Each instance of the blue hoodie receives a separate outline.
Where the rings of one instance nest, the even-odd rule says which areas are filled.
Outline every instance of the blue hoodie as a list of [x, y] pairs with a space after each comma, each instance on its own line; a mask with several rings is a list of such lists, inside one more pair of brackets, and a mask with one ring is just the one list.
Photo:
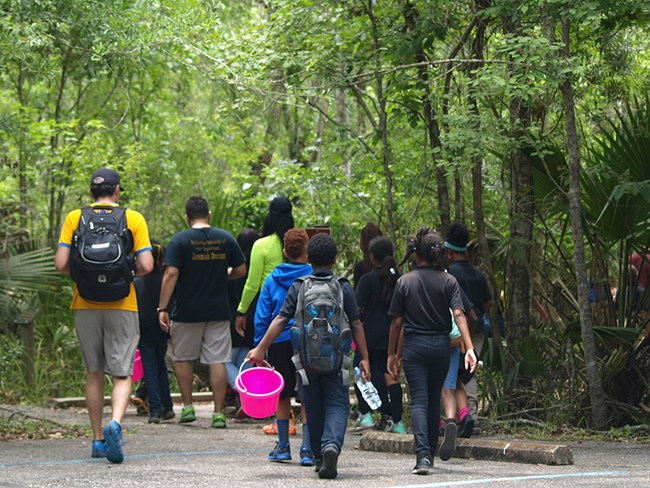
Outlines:
[[[255, 329], [254, 343], [256, 346], [260, 343], [272, 321], [278, 314], [281, 309], [289, 288], [297, 278], [312, 274], [313, 270], [310, 264], [294, 263], [284, 263], [275, 267], [265, 280], [258, 300], [254, 319]], [[293, 319], [291, 319], [283, 331], [274, 342], [275, 343], [290, 341], [290, 329], [293, 324]]]

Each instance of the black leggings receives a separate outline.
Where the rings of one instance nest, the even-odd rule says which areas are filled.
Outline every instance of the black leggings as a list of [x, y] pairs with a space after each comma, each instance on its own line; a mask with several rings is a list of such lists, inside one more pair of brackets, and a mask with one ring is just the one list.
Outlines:
[[411, 398], [411, 421], [416, 447], [417, 460], [427, 456], [431, 456], [437, 447], [440, 416], [440, 397], [445, 378], [449, 367], [450, 341], [448, 336], [444, 335], [433, 336], [421, 335], [410, 335], [405, 338], [403, 357], [403, 368], [409, 387]]

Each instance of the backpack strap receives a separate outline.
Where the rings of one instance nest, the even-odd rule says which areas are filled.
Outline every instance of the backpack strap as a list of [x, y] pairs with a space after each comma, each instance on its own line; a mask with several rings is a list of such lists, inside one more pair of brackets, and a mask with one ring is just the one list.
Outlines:
[[[299, 375], [303, 386], [308, 386], [309, 382], [306, 371], [302, 363], [300, 356], [300, 349], [294, 351], [294, 354], [291, 359], [295, 367], [296, 371]], [[312, 274], [306, 276], [300, 277], [295, 280], [295, 282], [299, 282], [301, 286], [298, 291], [297, 304], [300, 303], [302, 306], [302, 302], [304, 299], [304, 286], [305, 281], [313, 276]], [[294, 327], [295, 325], [295, 317], [294, 320]]]
[[306, 371], [303, 366], [300, 357], [300, 351], [295, 352], [291, 359], [295, 367], [296, 371], [299, 375], [301, 380], [301, 384], [304, 386], [308, 386], [309, 382]]
[[[343, 385], [349, 387], [350, 383], [350, 375], [349, 368], [351, 363], [351, 359], [349, 354], [345, 354], [347, 355], [343, 355], [341, 373], [342, 377]], [[337, 277], [335, 276], [340, 285], [341, 289], [341, 294], [344, 300], [343, 286], [350, 281], [343, 277]], [[344, 304], [341, 304], [344, 314]]]

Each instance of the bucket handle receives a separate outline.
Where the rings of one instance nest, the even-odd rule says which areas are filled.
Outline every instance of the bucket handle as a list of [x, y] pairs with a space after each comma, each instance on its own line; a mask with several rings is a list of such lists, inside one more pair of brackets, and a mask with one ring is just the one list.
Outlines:
[[[247, 359], [245, 359], [240, 366], [239, 371], [239, 373], [236, 379], [236, 383], [243, 394], [244, 393], [248, 392], [244, 385], [239, 379], [242, 372], [242, 367], [243, 369], [244, 364], [248, 362], [254, 365], [256, 364], [252, 362]], [[274, 370], [274, 368], [265, 360], [255, 366], [259, 367], [262, 364], [266, 366], [268, 370], [269, 369]]]

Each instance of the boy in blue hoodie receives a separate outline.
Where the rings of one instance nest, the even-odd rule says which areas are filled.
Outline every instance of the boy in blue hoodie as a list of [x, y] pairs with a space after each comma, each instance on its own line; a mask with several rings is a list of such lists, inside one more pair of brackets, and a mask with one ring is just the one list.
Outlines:
[[[349, 385], [343, 370], [336, 372], [305, 372], [308, 381], [302, 384], [304, 400], [309, 417], [309, 432], [312, 450], [315, 458], [315, 469], [318, 473], [319, 478], [330, 479], [336, 478], [338, 459], [343, 446], [349, 411]], [[353, 289], [347, 280], [341, 280], [333, 275], [332, 268], [336, 262], [337, 247], [333, 237], [323, 233], [318, 233], [309, 240], [307, 247], [307, 257], [315, 272], [308, 278], [312, 280], [336, 278], [340, 283], [343, 303], [337, 303], [343, 309], [349, 323], [350, 330], [361, 356], [359, 368], [369, 381], [371, 377], [363, 325], [359, 319], [359, 311]], [[263, 361], [265, 352], [269, 350], [276, 338], [286, 331], [286, 327], [296, 314], [300, 297], [301, 289], [305, 283], [301, 280], [293, 282], [277, 315], [270, 324], [266, 333], [257, 346], [248, 353], [247, 360], [257, 364]], [[303, 368], [306, 364], [301, 361]]]
[[[294, 228], [285, 233], [283, 241], [283, 253], [288, 262], [279, 265], [269, 274], [264, 283], [258, 301], [254, 320], [255, 328], [254, 345], [258, 345], [266, 333], [274, 317], [279, 313], [289, 288], [296, 279], [311, 274], [313, 269], [307, 262], [307, 244], [309, 239], [305, 230]], [[285, 385], [281, 393], [276, 415], [277, 429], [279, 438], [274, 449], [269, 454], [268, 459], [273, 462], [290, 461], [291, 457], [289, 438], [289, 422], [291, 410], [291, 397], [295, 395], [296, 385], [296, 369], [291, 359], [293, 354], [289, 331], [293, 323], [291, 319], [268, 350], [268, 362], [284, 377]], [[313, 466], [314, 460], [310, 445], [304, 403], [301, 414], [303, 423], [302, 432], [302, 446], [300, 450], [300, 464], [304, 466]]]

